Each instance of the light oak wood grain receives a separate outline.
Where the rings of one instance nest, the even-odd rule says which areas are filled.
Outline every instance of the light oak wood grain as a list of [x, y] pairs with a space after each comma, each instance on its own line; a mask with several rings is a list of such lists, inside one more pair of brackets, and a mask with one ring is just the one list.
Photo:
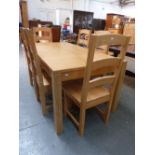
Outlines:
[[34, 84], [33, 79], [32, 66], [30, 56], [28, 47], [28, 43], [26, 39], [25, 28], [21, 28], [20, 31], [20, 33], [23, 45], [24, 45], [24, 50], [25, 54], [28, 67], [29, 77], [30, 83], [33, 87], [33, 82]]
[[[88, 49], [87, 48], [83, 48], [79, 46], [64, 42], [56, 43], [52, 43], [52, 42], [50, 43], [36, 43], [36, 45], [39, 57], [45, 62], [48, 67], [52, 69], [52, 71], [59, 71], [72, 70], [84, 68], [86, 65], [86, 61], [88, 53]], [[99, 60], [109, 58], [113, 57], [112, 56], [106, 55], [104, 52], [104, 51], [96, 49], [94, 60]]]
[[21, 0], [20, 3], [20, 10], [21, 14], [22, 22], [23, 27], [28, 28], [29, 26], [28, 12], [27, 1]]
[[111, 34], [109, 31], [99, 30], [95, 30], [94, 33], [96, 35], [100, 35]]

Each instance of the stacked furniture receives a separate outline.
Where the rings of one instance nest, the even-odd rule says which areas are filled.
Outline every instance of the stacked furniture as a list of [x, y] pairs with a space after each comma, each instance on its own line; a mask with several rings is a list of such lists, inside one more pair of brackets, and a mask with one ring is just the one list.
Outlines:
[[130, 22], [125, 23], [123, 33], [123, 35], [128, 36], [130, 36], [130, 39], [126, 55], [126, 60], [128, 61], [127, 68], [127, 74], [131, 74], [129, 75], [134, 76], [135, 72], [135, 23], [134, 21], [130, 21]]
[[130, 45], [134, 45], [135, 43], [135, 23], [133, 22], [129, 22], [125, 23], [123, 31], [123, 35], [130, 36], [130, 40], [129, 43]]

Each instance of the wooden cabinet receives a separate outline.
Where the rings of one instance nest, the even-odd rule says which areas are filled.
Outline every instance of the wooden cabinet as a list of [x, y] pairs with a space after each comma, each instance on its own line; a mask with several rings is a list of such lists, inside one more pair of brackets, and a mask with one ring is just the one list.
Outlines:
[[107, 29], [112, 28], [112, 20], [113, 16], [111, 14], [107, 14], [106, 19], [106, 30], [109, 30]]
[[52, 27], [53, 25], [53, 23], [49, 21], [33, 20], [29, 20], [29, 26], [30, 28], [37, 27], [38, 27], [39, 24], [42, 26]]
[[123, 35], [130, 36], [131, 37], [129, 43], [130, 44], [135, 44], [135, 23], [126, 23], [124, 26]]
[[28, 1], [22, 0], [20, 2], [20, 7], [22, 22], [22, 26], [26, 28], [30, 27], [29, 26], [28, 15], [27, 2]]
[[105, 25], [106, 21], [102, 19], [95, 19], [94, 17], [93, 22], [93, 28], [94, 32], [96, 30], [104, 30], [105, 29]]
[[55, 42], [60, 42], [61, 30], [61, 26], [54, 26], [51, 28], [52, 34], [52, 41]]
[[117, 34], [119, 34], [117, 33], [122, 34], [123, 30], [122, 32], [123, 28], [123, 21], [124, 15], [116, 14], [112, 13], [108, 13], [110, 14], [107, 14], [106, 19], [106, 30], [107, 30], [113, 33]]

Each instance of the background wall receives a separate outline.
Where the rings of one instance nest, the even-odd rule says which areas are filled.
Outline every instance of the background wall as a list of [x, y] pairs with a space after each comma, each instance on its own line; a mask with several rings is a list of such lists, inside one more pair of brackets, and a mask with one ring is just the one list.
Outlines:
[[[94, 18], [105, 19], [107, 13], [114, 13], [123, 14], [128, 16], [135, 17], [135, 7], [133, 6], [129, 6], [121, 8], [121, 7], [115, 4], [115, 5], [110, 4], [97, 1], [89, 0], [73, 0], [73, 2], [70, 0], [44, 0], [44, 2], [42, 2], [39, 0], [27, 0], [28, 2], [28, 7], [29, 19], [37, 18], [38, 19], [42, 20], [53, 21], [55, 25], [56, 24], [59, 24], [58, 23], [62, 25], [63, 24], [66, 17], [70, 17], [72, 14], [72, 9], [77, 10], [81, 10], [90, 11], [94, 12]], [[58, 17], [59, 15], [59, 21], [56, 20], [56, 16]], [[57, 12], [56, 10], [57, 8]]]
[[94, 12], [94, 18], [105, 19], [106, 19], [106, 14], [109, 13], [116, 13], [120, 14], [121, 12], [121, 8], [119, 6], [115, 5], [113, 5], [105, 3], [93, 1], [90, 1], [89, 6], [90, 11]]
[[135, 17], [135, 6], [131, 5], [133, 6], [126, 6], [122, 8], [121, 9], [121, 14], [131, 17]]
[[69, 9], [71, 8], [71, 4], [70, 1], [60, 0], [53, 0], [42, 2], [39, 0], [26, 0], [28, 1], [28, 5], [29, 19], [36, 18], [48, 18], [46, 17], [40, 16], [40, 12], [42, 12], [43, 15], [43, 12], [46, 13], [54, 11], [57, 8], [62, 8]]

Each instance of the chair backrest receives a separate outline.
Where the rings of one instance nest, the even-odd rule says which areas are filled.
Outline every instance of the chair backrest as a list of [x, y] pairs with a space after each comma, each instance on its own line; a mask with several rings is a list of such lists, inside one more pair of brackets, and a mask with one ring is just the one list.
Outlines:
[[20, 32], [21, 36], [21, 38], [24, 46], [24, 50], [26, 57], [28, 65], [28, 68], [31, 61], [28, 47], [28, 43], [26, 38], [25, 29], [27, 29], [23, 27], [21, 28], [20, 29], [21, 34]]
[[[94, 31], [94, 34], [97, 35], [101, 35], [112, 34], [108, 31], [101, 30], [98, 30]], [[99, 46], [98, 49], [104, 50], [106, 54], [107, 53], [108, 55], [108, 47], [105, 45], [101, 45], [103, 46]]]
[[88, 47], [89, 46], [89, 42], [91, 34], [92, 31], [87, 29], [80, 29], [78, 35], [78, 37], [77, 44], [80, 45]]
[[46, 41], [52, 41], [52, 32], [51, 28], [45, 27], [35, 27], [34, 26], [33, 31], [35, 35], [35, 40], [36, 42], [39, 41], [43, 41], [41, 40]]
[[43, 90], [43, 77], [40, 65], [39, 58], [37, 54], [37, 50], [35, 45], [35, 41], [34, 34], [32, 29], [27, 29], [25, 30], [26, 36], [26, 38], [28, 42], [28, 46], [31, 60], [32, 64], [32, 66], [34, 77], [39, 87], [42, 87]]
[[96, 30], [95, 29], [94, 34], [99, 35], [112, 34], [108, 31], [100, 30]]
[[[89, 90], [99, 86], [110, 85], [110, 90], [111, 94], [113, 94], [116, 84], [120, 70], [125, 54], [128, 45], [129, 39], [130, 38], [122, 35], [108, 34], [106, 35], [92, 35], [90, 39], [90, 45], [89, 43], [88, 53], [87, 62], [85, 70], [83, 83], [82, 90], [82, 94], [81, 99], [82, 103], [86, 103]], [[120, 45], [122, 48], [122, 52], [119, 57], [104, 58], [100, 60], [96, 61], [94, 61], [94, 56], [95, 50], [98, 46], [102, 46], [100, 45], [105, 45], [109, 47], [109, 46], [114, 45]], [[104, 70], [104, 75], [102, 76], [96, 76], [93, 80], [92, 77], [92, 71], [96, 70], [100, 70], [100, 69]]]

